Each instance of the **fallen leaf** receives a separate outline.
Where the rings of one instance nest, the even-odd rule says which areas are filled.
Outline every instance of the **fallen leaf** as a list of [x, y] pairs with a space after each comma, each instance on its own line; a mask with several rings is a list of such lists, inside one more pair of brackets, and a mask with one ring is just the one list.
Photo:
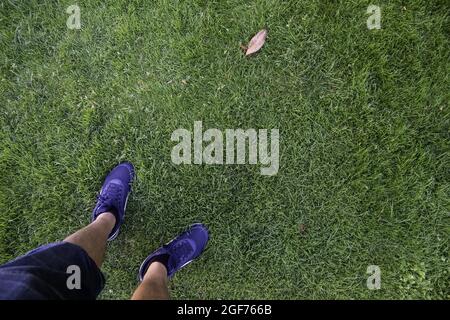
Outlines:
[[246, 56], [250, 55], [257, 52], [261, 49], [265, 42], [267, 34], [267, 29], [263, 29], [257, 33], [250, 41], [247, 47]]

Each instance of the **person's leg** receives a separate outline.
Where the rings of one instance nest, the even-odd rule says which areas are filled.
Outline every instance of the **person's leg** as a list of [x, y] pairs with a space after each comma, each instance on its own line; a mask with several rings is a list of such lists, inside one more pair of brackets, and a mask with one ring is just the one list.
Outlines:
[[165, 300], [169, 299], [168, 284], [167, 270], [164, 264], [156, 261], [151, 263], [146, 272], [143, 280], [135, 291], [131, 299], [134, 300]]
[[64, 242], [68, 242], [79, 246], [85, 250], [94, 261], [99, 269], [103, 262], [105, 254], [107, 241], [108, 237], [116, 223], [116, 219], [113, 213], [107, 212], [99, 215], [96, 220], [95, 220], [87, 226], [81, 229], [64, 239]]
[[131, 184], [135, 175], [134, 166], [129, 162], [123, 162], [110, 171], [105, 179], [96, 204], [92, 214], [91, 223], [85, 227], [66, 238], [64, 241], [77, 245], [84, 249], [94, 261], [99, 269], [103, 262], [105, 254], [107, 241], [115, 239], [120, 230], [120, 227], [124, 220], [128, 197], [131, 191]]
[[[10, 262], [0, 266], [0, 299], [30, 299], [34, 300], [49, 299], [95, 299], [104, 287], [104, 278], [100, 270], [105, 255], [107, 239], [115, 225], [116, 218], [112, 213], [106, 212], [99, 215], [97, 219], [60, 242], [51, 243], [37, 248]], [[78, 266], [78, 273], [81, 277], [77, 278], [78, 285], [74, 287], [69, 287], [68, 282], [71, 275], [68, 271], [70, 266]]]
[[104, 287], [104, 276], [99, 270], [104, 258], [107, 240], [112, 240], [117, 236], [124, 220], [127, 201], [135, 174], [133, 165], [128, 162], [123, 162], [110, 171], [103, 184], [91, 217], [91, 223], [62, 241], [44, 245], [30, 251], [24, 255], [17, 258], [0, 266], [0, 299], [95, 299]]

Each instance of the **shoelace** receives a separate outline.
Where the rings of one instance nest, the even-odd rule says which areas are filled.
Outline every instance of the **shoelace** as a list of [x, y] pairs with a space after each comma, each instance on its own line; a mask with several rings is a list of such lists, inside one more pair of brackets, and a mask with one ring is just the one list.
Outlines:
[[112, 183], [108, 185], [106, 190], [101, 194], [97, 196], [98, 200], [105, 204], [109, 205], [113, 205], [115, 206], [120, 202], [122, 195], [122, 191], [123, 189], [121, 185], [117, 185], [117, 184]]
[[179, 263], [183, 263], [188, 260], [189, 257], [193, 250], [191, 246], [188, 241], [182, 241], [178, 243], [172, 248], [172, 254], [170, 255], [177, 257], [177, 262]]

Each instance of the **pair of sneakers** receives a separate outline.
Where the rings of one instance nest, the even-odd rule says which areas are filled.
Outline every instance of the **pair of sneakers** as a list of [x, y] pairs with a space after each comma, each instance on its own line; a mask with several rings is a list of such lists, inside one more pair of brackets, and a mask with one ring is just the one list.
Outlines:
[[[207, 227], [201, 223], [197, 223], [192, 225], [185, 231], [149, 255], [142, 263], [139, 270], [139, 279], [142, 281], [147, 270], [151, 263], [155, 261], [162, 261], [166, 267], [169, 279], [179, 270], [201, 255], [209, 239], [209, 235]], [[92, 214], [92, 222], [104, 212], [112, 212], [115, 216], [116, 222], [107, 240], [112, 240], [116, 238], [124, 221], [125, 214], [128, 198], [131, 191], [131, 185], [135, 177], [135, 173], [134, 166], [129, 162], [123, 162], [114, 168], [107, 176], [102, 187], [95, 207]]]

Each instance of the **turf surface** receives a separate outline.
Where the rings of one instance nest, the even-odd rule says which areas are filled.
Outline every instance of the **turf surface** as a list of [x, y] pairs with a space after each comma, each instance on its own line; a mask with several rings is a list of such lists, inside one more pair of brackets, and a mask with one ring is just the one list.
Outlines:
[[[201, 221], [209, 226], [212, 238], [203, 257], [175, 276], [170, 285], [172, 298], [272, 298], [277, 299], [358, 298], [450, 298], [449, 287], [450, 136], [449, 131], [449, 7], [447, 1], [283, 1], [273, 0], [251, 1], [232, 0], [80, 1], [82, 30], [67, 30], [65, 11], [72, 1], [0, 1], [0, 264], [41, 244], [59, 240], [87, 223], [104, 175], [118, 162], [130, 159], [136, 166], [138, 176], [122, 232], [109, 247], [104, 267], [107, 283], [101, 299], [127, 299], [137, 284], [137, 268], [147, 254], [193, 222]], [[171, 133], [178, 128], [192, 129], [194, 121], [202, 120], [204, 128], [280, 128], [280, 170], [275, 177], [260, 176], [258, 165], [174, 165], [171, 161]], [[266, 43], [259, 55], [246, 59], [238, 47], [264, 26], [270, 31]], [[382, 11], [382, 30], [367, 30], [367, 5], [378, 4]], [[382, 290], [367, 290], [367, 265], [378, 265], [382, 273]]]

